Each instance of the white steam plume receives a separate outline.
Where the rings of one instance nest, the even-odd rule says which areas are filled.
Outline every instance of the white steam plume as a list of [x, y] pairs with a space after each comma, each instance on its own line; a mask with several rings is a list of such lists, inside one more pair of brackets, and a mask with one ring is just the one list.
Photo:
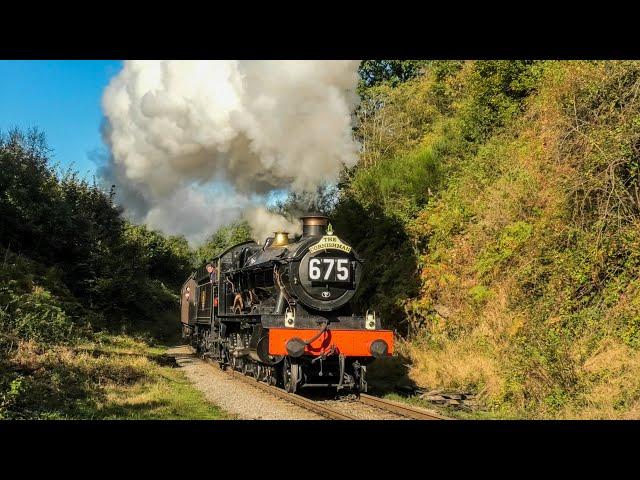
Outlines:
[[281, 215], [275, 214], [261, 207], [256, 207], [245, 210], [244, 217], [253, 229], [253, 234], [256, 240], [264, 240], [267, 236], [271, 236], [274, 232], [279, 231], [289, 232], [291, 238], [302, 233], [302, 226], [300, 222], [291, 222], [284, 219]]
[[[335, 181], [343, 165], [352, 166], [357, 162], [357, 146], [351, 135], [351, 113], [356, 105], [357, 61], [126, 61], [123, 69], [110, 83], [103, 95], [103, 108], [108, 124], [103, 133], [112, 153], [105, 177], [114, 178], [122, 187], [120, 191], [129, 192], [139, 210], [139, 219], [168, 233], [182, 233], [196, 243], [219, 226], [238, 216], [241, 209], [260, 204], [269, 192], [283, 189], [295, 192], [313, 192], [320, 185]], [[269, 230], [287, 228], [293, 230], [264, 212], [257, 214], [254, 209], [245, 216], [256, 230], [265, 231], [264, 222], [269, 225]], [[212, 184], [225, 191], [224, 195], [212, 194]]]

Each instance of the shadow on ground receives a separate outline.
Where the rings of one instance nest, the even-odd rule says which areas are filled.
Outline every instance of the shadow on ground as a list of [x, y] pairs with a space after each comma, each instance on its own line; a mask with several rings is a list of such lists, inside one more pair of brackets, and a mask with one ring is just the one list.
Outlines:
[[368, 366], [367, 376], [370, 394], [378, 394], [395, 393], [408, 396], [415, 394], [418, 387], [415, 383], [409, 376], [409, 365], [410, 361], [407, 357], [400, 355], [395, 355], [391, 357], [377, 359]]
[[[368, 393], [372, 395], [382, 396], [386, 394], [393, 393], [405, 397], [410, 397], [416, 393], [417, 385], [409, 378], [408, 359], [400, 355], [376, 360], [367, 367]], [[337, 392], [335, 387], [308, 387], [300, 389], [297, 393], [311, 399], [320, 400], [352, 395], [354, 393], [350, 391]]]

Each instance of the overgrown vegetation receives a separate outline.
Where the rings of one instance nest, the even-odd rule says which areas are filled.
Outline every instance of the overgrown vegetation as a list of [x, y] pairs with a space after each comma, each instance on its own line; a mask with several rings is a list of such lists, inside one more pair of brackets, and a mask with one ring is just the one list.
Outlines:
[[[59, 172], [49, 163], [49, 153], [42, 133], [13, 131], [0, 137], [0, 323], [0, 418], [41, 418], [178, 417], [182, 415], [212, 418], [220, 414], [200, 398], [179, 373], [158, 365], [159, 351], [151, 346], [175, 338], [179, 287], [191, 270], [192, 253], [183, 237], [168, 237], [125, 220], [114, 203], [114, 191], [108, 192], [81, 179], [73, 172]], [[128, 408], [125, 393], [150, 400]], [[101, 351], [102, 345], [115, 343], [128, 348]], [[180, 400], [176, 388], [181, 391], [180, 397], [193, 397], [194, 401]], [[184, 409], [180, 411], [176, 402], [183, 402]]]
[[179, 370], [172, 368], [172, 357], [166, 356], [164, 347], [150, 347], [149, 342], [126, 335], [115, 335], [102, 332], [75, 344], [47, 344], [31, 341], [9, 345], [11, 355], [3, 356], [1, 365], [7, 385], [0, 395], [0, 414], [1, 418], [22, 419], [207, 419], [225, 418], [226, 414], [207, 402], [202, 393], [195, 389]]
[[[317, 209], [331, 215], [335, 232], [352, 244], [365, 259], [365, 273], [355, 306], [374, 309], [404, 338], [398, 345], [402, 360], [384, 367], [399, 372], [421, 386], [476, 392], [484, 410], [473, 415], [483, 418], [637, 418], [640, 413], [640, 88], [640, 62], [555, 61], [376, 61], [363, 62], [355, 134], [363, 147], [359, 165], [344, 174], [337, 190], [327, 189], [317, 199], [294, 197], [278, 208], [284, 212]], [[40, 135], [12, 133], [0, 140], [0, 306], [0, 415], [8, 418], [130, 416], [123, 392], [166, 390], [147, 379], [165, 376], [150, 373], [159, 351], [147, 350], [138, 367], [96, 354], [96, 330], [147, 332], [174, 314], [177, 288], [191, 265], [192, 256], [183, 238], [169, 238], [124, 221], [109, 194], [69, 173], [58, 175], [48, 162], [46, 147]], [[221, 229], [193, 255], [198, 263], [207, 260], [228, 246], [249, 237], [248, 225], [239, 223]], [[172, 407], [143, 407], [139, 416], [165, 415]], [[33, 401], [38, 395], [48, 399], [39, 408]], [[101, 378], [98, 388], [89, 378]]]
[[422, 387], [459, 389], [479, 393], [488, 416], [530, 418], [634, 418], [640, 410], [640, 258], [639, 254], [640, 64], [636, 62], [557, 62], [478, 61], [474, 62], [430, 62], [420, 75], [405, 82], [383, 83], [367, 89], [358, 132], [364, 149], [361, 164], [346, 176], [340, 200], [332, 214], [337, 231], [355, 244], [369, 265], [361, 301], [377, 308], [389, 322], [409, 339], [400, 348], [411, 361], [410, 377]]

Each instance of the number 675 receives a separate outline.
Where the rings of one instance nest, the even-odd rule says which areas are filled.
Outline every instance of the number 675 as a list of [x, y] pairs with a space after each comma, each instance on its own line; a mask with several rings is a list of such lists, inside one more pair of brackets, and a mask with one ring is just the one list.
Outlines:
[[349, 278], [349, 259], [321, 258], [312, 258], [309, 262], [309, 278], [312, 280], [330, 280], [334, 277], [340, 281], [347, 281]]

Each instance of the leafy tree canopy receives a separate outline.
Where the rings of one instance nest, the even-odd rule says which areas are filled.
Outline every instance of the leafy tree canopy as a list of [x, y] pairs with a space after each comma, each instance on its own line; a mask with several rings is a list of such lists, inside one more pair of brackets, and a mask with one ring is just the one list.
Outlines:
[[359, 89], [362, 90], [367, 87], [371, 87], [380, 84], [387, 83], [393, 86], [411, 79], [419, 75], [423, 69], [430, 61], [424, 60], [363, 60], [359, 67], [359, 74], [361, 78]]
[[207, 262], [217, 255], [221, 253], [228, 248], [234, 245], [251, 239], [252, 229], [245, 220], [240, 220], [233, 223], [221, 227], [213, 234], [208, 238], [204, 245], [198, 248], [195, 255], [196, 259], [196, 264], [200, 265]]

